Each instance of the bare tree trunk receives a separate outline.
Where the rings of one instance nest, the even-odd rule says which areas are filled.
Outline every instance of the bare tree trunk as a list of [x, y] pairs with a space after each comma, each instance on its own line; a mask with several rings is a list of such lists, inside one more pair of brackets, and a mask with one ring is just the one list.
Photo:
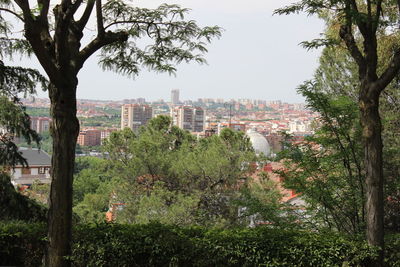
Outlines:
[[68, 80], [62, 88], [52, 85], [49, 91], [49, 95], [51, 100], [51, 114], [52, 118], [51, 127], [51, 134], [53, 139], [52, 172], [52, 181], [50, 195], [48, 221], [48, 232], [49, 244], [46, 259], [46, 266], [70, 266], [70, 262], [65, 257], [71, 255], [72, 223], [72, 190], [75, 155], [76, 140], [79, 133], [79, 123], [76, 116], [76, 96], [77, 78]]
[[381, 120], [379, 114], [379, 93], [375, 96], [364, 94], [360, 96], [360, 101], [361, 123], [362, 124], [365, 152], [366, 187], [366, 210], [367, 215], [366, 219], [367, 229], [367, 240], [369, 245], [380, 247], [379, 258], [375, 261], [371, 262], [370, 266], [383, 266], [384, 248], [384, 191], [383, 186], [384, 182], [383, 173], [382, 152], [383, 144], [382, 146], [381, 129], [382, 131]]

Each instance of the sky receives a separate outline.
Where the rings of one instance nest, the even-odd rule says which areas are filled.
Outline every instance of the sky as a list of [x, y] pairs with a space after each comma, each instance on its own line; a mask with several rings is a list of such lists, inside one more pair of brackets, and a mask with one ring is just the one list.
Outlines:
[[[318, 38], [324, 27], [323, 22], [317, 19], [303, 14], [284, 16], [272, 15], [274, 9], [290, 4], [296, 0], [152, 0], [134, 0], [133, 4], [140, 6], [151, 8], [165, 2], [170, 4], [175, 3], [192, 9], [187, 18], [196, 20], [200, 26], [218, 25], [224, 29], [221, 39], [214, 39], [208, 47], [209, 52], [204, 56], [209, 64], [201, 65], [194, 63], [178, 65], [176, 76], [145, 71], [141, 72], [135, 79], [129, 78], [110, 72], [104, 72], [97, 66], [97, 57], [92, 57], [85, 65], [78, 76], [79, 80], [77, 95], [79, 99], [119, 100], [143, 97], [150, 101], [161, 99], [170, 101], [170, 90], [175, 89], [180, 89], [180, 100], [195, 100], [199, 98], [249, 99], [280, 100], [288, 102], [304, 102], [303, 98], [296, 93], [296, 89], [302, 82], [311, 78], [318, 64], [318, 57], [321, 51], [307, 51], [298, 44], [303, 41]], [[46, 93], [39, 93], [39, 97], [46, 96]]]

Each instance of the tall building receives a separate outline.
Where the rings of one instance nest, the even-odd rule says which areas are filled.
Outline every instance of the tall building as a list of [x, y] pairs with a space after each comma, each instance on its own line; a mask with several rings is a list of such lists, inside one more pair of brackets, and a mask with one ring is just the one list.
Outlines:
[[171, 109], [171, 115], [174, 125], [178, 126], [179, 128], [187, 130], [193, 132], [202, 132], [204, 129], [205, 120], [204, 122], [205, 114], [203, 109], [199, 107], [185, 106], [178, 106]]
[[204, 130], [205, 122], [205, 113], [203, 109], [199, 107], [195, 107], [193, 110], [193, 132], [201, 132]]
[[38, 133], [42, 133], [44, 132], [49, 131], [50, 126], [51, 118], [47, 117], [31, 117], [31, 129], [36, 131]]
[[171, 91], [171, 103], [172, 105], [176, 105], [179, 104], [180, 100], [179, 102], [179, 89], [174, 89], [172, 90]]
[[151, 106], [144, 104], [126, 104], [122, 106], [121, 111], [121, 129], [128, 128], [132, 129], [135, 132], [137, 132], [139, 128], [147, 123], [153, 116], [153, 110]]

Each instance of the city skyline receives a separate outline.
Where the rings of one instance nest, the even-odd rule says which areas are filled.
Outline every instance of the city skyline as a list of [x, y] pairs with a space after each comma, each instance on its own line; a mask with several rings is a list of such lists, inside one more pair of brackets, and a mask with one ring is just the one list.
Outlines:
[[[194, 63], [178, 65], [176, 76], [151, 72], [144, 70], [133, 80], [111, 72], [104, 72], [97, 66], [96, 57], [91, 58], [83, 68], [78, 76], [79, 82], [77, 93], [79, 99], [91, 99], [95, 97], [100, 100], [108, 100], [129, 99], [143, 97], [151, 101], [159, 99], [169, 99], [171, 89], [176, 88], [180, 89], [180, 96], [182, 100], [208, 97], [213, 98], [235, 99], [244, 98], [274, 100], [280, 99], [289, 102], [303, 102], [303, 98], [296, 93], [296, 89], [302, 82], [311, 78], [318, 64], [319, 51], [308, 51], [299, 46], [302, 41], [320, 38], [319, 33], [323, 31], [323, 24], [320, 20], [303, 15], [281, 16], [272, 16], [273, 10], [295, 1], [288, 0], [276, 1], [262, 1], [254, 0], [244, 3], [224, 0], [215, 4], [209, 0], [200, 1], [188, 0], [145, 0], [140, 0], [134, 4], [153, 8], [164, 2], [171, 4], [176, 3], [192, 9], [186, 18], [195, 20], [201, 25], [219, 25], [224, 29], [221, 39], [213, 41], [208, 47], [209, 52], [205, 55], [208, 65], [199, 65]], [[34, 68], [40, 65], [34, 61], [22, 63]], [[47, 92], [39, 92], [38, 97], [47, 97]]]

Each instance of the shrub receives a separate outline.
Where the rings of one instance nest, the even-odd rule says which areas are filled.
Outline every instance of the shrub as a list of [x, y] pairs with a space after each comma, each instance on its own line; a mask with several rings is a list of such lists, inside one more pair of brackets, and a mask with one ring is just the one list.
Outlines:
[[40, 266], [42, 261], [44, 251], [46, 244], [45, 238], [46, 232], [45, 224], [41, 223], [29, 223], [20, 221], [8, 222], [0, 221], [0, 266], [6, 265], [13, 265], [29, 267], [30, 266]]
[[[365, 242], [334, 233], [315, 233], [306, 231], [274, 229], [267, 226], [253, 229], [210, 229], [199, 227], [189, 227], [183, 228], [155, 223], [143, 225], [126, 225], [116, 224], [82, 225], [76, 226], [73, 232], [73, 246], [70, 258], [73, 266], [245, 266], [361, 266], [364, 260], [376, 254], [374, 250], [366, 245]], [[45, 237], [46, 233], [44, 224], [14, 223], [0, 223], [0, 265], [40, 266], [46, 242]], [[386, 263], [390, 266], [400, 266], [400, 242], [399, 235], [392, 235], [387, 237]]]

